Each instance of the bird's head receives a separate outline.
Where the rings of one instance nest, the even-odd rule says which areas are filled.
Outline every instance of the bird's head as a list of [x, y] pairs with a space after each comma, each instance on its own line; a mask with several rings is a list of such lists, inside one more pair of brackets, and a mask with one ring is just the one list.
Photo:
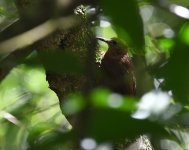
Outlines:
[[110, 50], [113, 50], [121, 52], [126, 52], [127, 51], [127, 47], [125, 43], [119, 39], [117, 38], [112, 38], [108, 39], [100, 37], [97, 37], [97, 39], [104, 42], [108, 44]]

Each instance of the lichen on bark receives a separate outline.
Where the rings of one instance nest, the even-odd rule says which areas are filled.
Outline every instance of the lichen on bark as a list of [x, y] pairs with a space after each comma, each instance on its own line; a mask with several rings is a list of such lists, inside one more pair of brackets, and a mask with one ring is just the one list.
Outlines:
[[[98, 48], [94, 33], [91, 30], [91, 28], [86, 16], [85, 15], [85, 11], [83, 14], [83, 10], [79, 10], [84, 8], [84, 6], [83, 6], [76, 8], [77, 10], [75, 15], [77, 15], [78, 16], [80, 20], [80, 24], [66, 31], [58, 31], [52, 35], [46, 38], [40, 42], [40, 48], [38, 49], [44, 50], [48, 50], [48, 49], [52, 50], [56, 53], [58, 51], [71, 53], [79, 58], [81, 65], [85, 68], [87, 65], [90, 52], [89, 51], [95, 52], [94, 53], [94, 58], [90, 60], [94, 65], [95, 63], [95, 53]], [[65, 96], [73, 92], [80, 91], [81, 91], [86, 81], [86, 77], [84, 73], [80, 75], [68, 74], [63, 74], [53, 73], [48, 71], [48, 68], [46, 68], [46, 78], [49, 83], [49, 87], [56, 93], [61, 104], [65, 97]]]
[[[59, 52], [67, 53], [68, 52], [78, 57], [82, 66], [86, 67], [91, 61], [91, 64], [95, 64], [95, 56], [96, 56], [95, 52], [98, 48], [95, 36], [91, 29], [90, 23], [87, 18], [86, 11], [86, 6], [81, 5], [76, 8], [72, 10], [67, 14], [66, 12], [62, 14], [61, 13], [57, 15], [58, 7], [56, 10], [56, 5], [58, 1], [46, 0], [15, 0], [16, 5], [21, 19], [27, 22], [27, 26], [34, 26], [38, 25], [43, 22], [54, 17], [56, 18], [61, 16], [76, 15], [80, 23], [67, 30], [58, 29], [57, 31], [46, 37], [38, 42], [34, 44], [38, 52], [42, 63], [43, 63], [43, 59], [41, 53], [42, 52], [49, 52], [49, 51], [54, 53]], [[44, 64], [46, 71], [46, 79], [49, 84], [49, 88], [53, 90], [57, 95], [61, 104], [65, 97], [65, 96], [72, 92], [81, 91], [86, 81], [86, 75], [84, 71], [80, 75], [76, 74], [71, 74], [63, 73], [62, 74], [63, 70], [59, 71], [62, 73], [53, 72]], [[73, 2], [74, 5], [77, 2]], [[92, 54], [94, 56], [88, 56]], [[72, 14], [69, 13], [72, 12]]]

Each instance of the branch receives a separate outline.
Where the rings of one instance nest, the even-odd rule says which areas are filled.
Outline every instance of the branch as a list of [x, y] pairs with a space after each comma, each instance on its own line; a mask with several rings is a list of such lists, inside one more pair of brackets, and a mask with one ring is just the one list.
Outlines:
[[67, 17], [56, 19], [55, 20], [51, 19], [40, 25], [32, 29], [21, 34], [11, 38], [7, 40], [0, 43], [0, 54], [4, 54], [12, 52], [18, 49], [20, 49], [29, 46], [42, 39], [56, 31], [57, 29], [61, 28], [62, 30], [66, 30], [78, 24], [78, 21], [75, 16], [71, 16]]
[[8, 73], [9, 75], [9, 73], [12, 69], [13, 68], [22, 63], [27, 56], [33, 51], [33, 48], [29, 47], [24, 49], [23, 49], [16, 51], [15, 51], [9, 55], [4, 59], [0, 62], [0, 82], [5, 78]]

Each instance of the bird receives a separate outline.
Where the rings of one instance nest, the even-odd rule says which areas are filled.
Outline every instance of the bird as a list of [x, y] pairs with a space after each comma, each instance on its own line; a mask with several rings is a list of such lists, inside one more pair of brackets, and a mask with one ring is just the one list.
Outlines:
[[117, 38], [112, 38], [108, 39], [100, 37], [97, 37], [97, 40], [107, 43], [108, 47], [108, 49], [105, 53], [101, 61], [101, 68], [103, 75], [103, 81], [106, 87], [110, 88], [113, 92], [124, 95], [133, 96], [137, 95], [136, 94], [136, 82], [134, 74], [133, 63], [131, 58], [129, 55], [127, 46], [124, 42]]
[[[111, 90], [116, 93], [128, 96], [136, 96], [136, 81], [134, 73], [134, 68], [132, 58], [129, 56], [128, 49], [127, 45], [121, 40], [117, 38], [112, 38], [108, 39], [100, 37], [97, 37], [97, 40], [107, 43], [108, 47], [108, 49], [105, 53], [101, 60], [100, 68], [101, 68], [103, 74], [102, 77], [104, 81], [103, 84]], [[153, 146], [152, 146], [150, 141], [147, 136], [143, 135], [141, 135], [136, 139], [120, 139], [126, 141], [130, 140], [129, 141], [131, 142], [121, 143], [123, 142], [114, 143], [115, 149], [125, 149], [130, 148], [135, 146], [140, 147], [137, 149], [141, 149], [141, 145], [146, 149], [153, 149]]]

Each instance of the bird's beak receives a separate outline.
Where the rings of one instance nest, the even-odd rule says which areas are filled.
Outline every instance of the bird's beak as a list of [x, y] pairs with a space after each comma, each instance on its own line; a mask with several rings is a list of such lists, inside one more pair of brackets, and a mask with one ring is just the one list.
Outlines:
[[96, 37], [96, 39], [104, 42], [108, 44], [109, 44], [110, 40], [110, 39], [100, 37]]

